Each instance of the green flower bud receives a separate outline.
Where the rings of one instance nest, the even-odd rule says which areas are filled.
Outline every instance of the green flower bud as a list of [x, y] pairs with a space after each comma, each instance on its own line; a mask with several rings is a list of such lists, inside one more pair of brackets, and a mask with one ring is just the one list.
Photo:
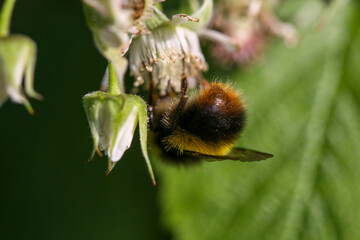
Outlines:
[[[35, 43], [28, 37], [21, 35], [11, 35], [0, 38], [0, 107], [9, 97], [14, 102], [24, 104], [29, 113], [33, 113], [33, 110], [25, 95], [41, 100], [42, 96], [37, 93], [33, 88], [34, 71], [35, 67], [37, 49]], [[24, 85], [25, 89], [23, 91], [23, 84], [24, 74], [25, 78]]]
[[109, 165], [108, 169], [108, 173], [112, 170], [115, 165], [122, 157], [125, 151], [130, 147], [137, 124], [139, 123], [140, 133], [140, 140], [143, 154], [149, 169], [150, 174], [154, 185], [155, 185], [155, 181], [147, 150], [147, 108], [145, 103], [140, 97], [133, 95], [119, 94], [121, 95], [112, 95], [102, 92], [93, 92], [84, 96], [83, 101], [84, 106], [87, 116], [93, 138], [94, 148], [91, 157], [92, 158], [97, 150], [100, 155], [100, 151], [104, 151], [108, 158]]

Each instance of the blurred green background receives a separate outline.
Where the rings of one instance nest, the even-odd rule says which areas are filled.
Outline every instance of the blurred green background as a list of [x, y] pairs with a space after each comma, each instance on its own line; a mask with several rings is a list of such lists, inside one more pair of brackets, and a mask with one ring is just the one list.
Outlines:
[[0, 110], [0, 159], [1, 209], [2, 223], [0, 229], [2, 239], [223, 239], [242, 239], [246, 240], [267, 239], [346, 239], [360, 239], [360, 161], [360, 7], [357, 1], [341, 4], [322, 30], [315, 30], [315, 20], [305, 25], [295, 16], [306, 3], [326, 4], [321, 1], [285, 1], [279, 13], [283, 18], [293, 20], [300, 26], [300, 41], [297, 47], [292, 49], [285, 47], [281, 40], [274, 40], [269, 44], [267, 53], [257, 65], [240, 70], [223, 70], [209, 60], [210, 70], [207, 76], [220, 76], [234, 80], [236, 86], [242, 89], [246, 98], [250, 116], [246, 130], [237, 145], [273, 153], [275, 158], [261, 163], [216, 162], [193, 167], [176, 168], [164, 164], [153, 156], [158, 185], [155, 189], [152, 185], [139, 149], [138, 134], [134, 138], [133, 144], [109, 176], [105, 177], [106, 159], [97, 157], [90, 163], [86, 163], [92, 148], [89, 127], [80, 101], [83, 95], [98, 88], [107, 63], [94, 47], [91, 34], [85, 23], [80, 1], [18, 0], [15, 8], [12, 24], [12, 32], [25, 34], [35, 40], [38, 46], [38, 58], [35, 76], [35, 89], [46, 97], [43, 102], [32, 101], [36, 114], [30, 117], [23, 106], [8, 101]]

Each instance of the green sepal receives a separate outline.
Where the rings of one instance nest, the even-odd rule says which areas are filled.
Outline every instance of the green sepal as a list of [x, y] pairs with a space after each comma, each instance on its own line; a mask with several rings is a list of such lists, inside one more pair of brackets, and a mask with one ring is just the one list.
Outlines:
[[188, 21], [182, 24], [186, 27], [194, 31], [198, 31], [198, 30], [206, 28], [206, 27], [209, 23], [212, 17], [213, 9], [213, 0], [203, 0], [203, 2], [199, 9], [191, 15], [190, 16], [199, 20], [198, 22]]
[[[117, 142], [117, 134], [124, 128], [132, 127], [132, 129], [124, 129], [127, 130], [131, 130], [133, 134], [138, 123], [139, 124], [140, 140], [142, 152], [146, 162], [152, 182], [156, 185], [154, 174], [152, 168], [148, 154], [147, 147], [147, 107], [144, 101], [139, 97], [135, 95], [128, 95], [124, 94], [116, 95], [111, 95], [108, 93], [97, 91], [88, 94], [84, 96], [83, 101], [84, 108], [87, 116], [93, 140], [93, 150], [90, 159], [92, 159], [96, 151], [106, 150], [101, 144], [105, 145], [109, 148], [111, 153], [116, 146]], [[136, 117], [132, 123], [134, 125], [126, 125], [128, 118], [134, 110], [136, 113]], [[115, 161], [109, 155], [109, 167], [108, 172], [110, 172], [119, 159]], [[106, 139], [105, 143], [100, 143], [99, 126], [97, 125], [101, 125], [103, 139]]]
[[138, 111], [139, 127], [140, 137], [140, 141], [142, 152], [146, 162], [150, 176], [152, 180], [154, 186], [156, 186], [155, 176], [154, 175], [150, 160], [147, 149], [147, 144], [148, 122], [147, 107], [144, 101], [139, 97], [134, 95], [131, 97], [137, 98]]
[[154, 7], [154, 9], [152, 17], [147, 20], [146, 21], [146, 27], [151, 31], [155, 29], [164, 24], [169, 23], [170, 23], [170, 21], [165, 14], [156, 7]]

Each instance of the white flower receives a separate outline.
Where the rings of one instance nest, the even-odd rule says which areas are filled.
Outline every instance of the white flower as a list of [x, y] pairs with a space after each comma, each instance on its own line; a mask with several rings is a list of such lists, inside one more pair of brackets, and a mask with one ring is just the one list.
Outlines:
[[180, 80], [183, 70], [188, 77], [197, 77], [202, 71], [207, 70], [207, 65], [201, 50], [197, 33], [180, 25], [174, 26], [164, 26], [154, 29], [151, 34], [143, 35], [133, 41], [129, 53], [129, 60], [131, 72], [136, 78], [135, 86], [139, 86], [152, 78], [161, 95], [164, 95], [170, 88], [180, 92]]
[[95, 43], [98, 49], [106, 59], [113, 63], [117, 73], [119, 81], [123, 82], [123, 76], [126, 70], [127, 64], [127, 60], [122, 57], [127, 51], [133, 37], [141, 34], [148, 33], [145, 22], [152, 14], [154, 5], [160, 0], [83, 0], [86, 19], [89, 27], [93, 33]]
[[188, 77], [192, 85], [201, 79], [202, 72], [207, 70], [207, 65], [199, 44], [198, 31], [206, 27], [211, 18], [212, 12], [212, 0], [204, 0], [202, 4], [195, 13], [190, 16], [185, 14], [177, 14], [173, 16], [171, 21], [160, 11], [154, 7], [154, 14], [146, 23], [151, 32], [150, 34], [142, 35], [134, 39], [129, 50], [129, 62], [131, 73], [136, 79], [134, 86], [137, 87], [152, 80], [156, 89], [159, 91], [160, 95], [165, 95], [169, 90], [180, 91], [181, 77], [183, 73]]
[[[0, 107], [9, 97], [14, 102], [24, 104], [27, 109], [32, 114], [33, 110], [25, 95], [38, 99], [42, 99], [41, 95], [34, 91], [33, 86], [33, 82], [37, 48], [35, 43], [28, 37], [21, 35], [9, 35], [9, 36], [0, 38]], [[23, 84], [24, 76], [25, 74], [24, 89]]]
[[155, 181], [147, 151], [147, 108], [145, 103], [140, 97], [133, 95], [128, 95], [124, 94], [118, 95], [112, 95], [102, 92], [94, 92], [84, 95], [83, 102], [92, 134], [94, 147], [91, 157], [92, 159], [96, 150], [100, 155], [100, 151], [104, 151], [108, 158], [109, 165], [108, 172], [112, 170], [115, 165], [122, 157], [125, 151], [130, 147], [136, 127], [139, 122], [140, 132], [140, 138], [142, 150], [152, 179], [155, 186]]

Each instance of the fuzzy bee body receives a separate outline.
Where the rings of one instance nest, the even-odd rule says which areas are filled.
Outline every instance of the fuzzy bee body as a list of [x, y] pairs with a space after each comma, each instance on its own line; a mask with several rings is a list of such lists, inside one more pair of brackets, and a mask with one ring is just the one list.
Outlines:
[[166, 151], [176, 152], [179, 156], [185, 151], [198, 152], [202, 154], [215, 155], [224, 155], [228, 153], [238, 137], [245, 124], [245, 108], [239, 93], [232, 90], [226, 85], [219, 83], [213, 83], [203, 88], [195, 98], [189, 100], [179, 118], [176, 129], [170, 131], [172, 119], [174, 114], [172, 109], [165, 114], [161, 121], [164, 134], [160, 135], [162, 145]]
[[196, 161], [200, 159], [205, 159], [209, 161], [230, 159], [244, 161], [257, 161], [267, 159], [273, 155], [247, 149], [233, 148], [234, 145], [245, 125], [246, 115], [245, 106], [240, 93], [232, 89], [229, 85], [215, 82], [210, 84], [206, 83], [194, 98], [187, 99], [187, 91], [185, 91], [178, 101], [172, 104], [169, 99], [160, 100], [155, 107], [155, 113], [154, 117], [156, 124], [154, 130], [156, 134], [156, 143], [160, 146], [163, 151], [163, 158], [177, 162], [182, 162]]

